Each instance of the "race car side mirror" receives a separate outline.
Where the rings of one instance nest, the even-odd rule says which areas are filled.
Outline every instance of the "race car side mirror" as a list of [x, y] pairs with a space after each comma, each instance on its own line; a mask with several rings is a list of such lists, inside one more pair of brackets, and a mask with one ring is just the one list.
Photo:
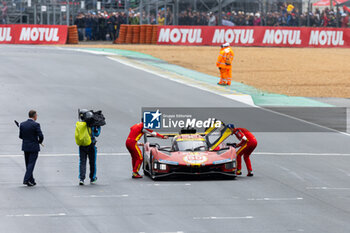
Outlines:
[[237, 144], [235, 143], [228, 143], [225, 145], [229, 146], [233, 146], [231, 147], [237, 148]]
[[150, 147], [154, 147], [158, 148], [161, 146], [157, 143], [150, 143], [149, 145]]

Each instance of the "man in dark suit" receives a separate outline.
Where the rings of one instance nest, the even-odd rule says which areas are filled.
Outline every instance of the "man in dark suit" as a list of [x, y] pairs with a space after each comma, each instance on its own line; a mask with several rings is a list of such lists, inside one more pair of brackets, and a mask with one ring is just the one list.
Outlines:
[[24, 151], [26, 170], [23, 183], [28, 186], [32, 186], [36, 185], [35, 180], [33, 174], [34, 169], [40, 148], [39, 144], [43, 143], [44, 138], [40, 126], [40, 124], [36, 122], [37, 118], [37, 114], [35, 110], [30, 110], [28, 116], [29, 114], [29, 118], [27, 121], [20, 123], [20, 131], [19, 138], [23, 140], [22, 145], [22, 151]]

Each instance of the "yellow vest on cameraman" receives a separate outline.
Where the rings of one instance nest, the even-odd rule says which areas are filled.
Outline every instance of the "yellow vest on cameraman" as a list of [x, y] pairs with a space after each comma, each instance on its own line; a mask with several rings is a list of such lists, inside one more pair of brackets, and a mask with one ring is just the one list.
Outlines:
[[77, 123], [76, 121], [75, 136], [75, 140], [77, 145], [80, 146], [89, 146], [92, 142], [89, 130], [89, 126], [88, 128], [86, 122], [84, 122], [78, 121]]

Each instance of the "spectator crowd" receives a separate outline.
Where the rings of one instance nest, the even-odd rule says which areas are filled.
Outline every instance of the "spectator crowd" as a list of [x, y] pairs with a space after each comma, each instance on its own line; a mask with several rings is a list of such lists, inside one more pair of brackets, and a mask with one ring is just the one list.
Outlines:
[[86, 14], [82, 13], [78, 14], [75, 20], [74, 24], [77, 25], [79, 37], [79, 40], [90, 40], [88, 41], [95, 40], [114, 40], [118, 37], [118, 33], [121, 24], [127, 24], [127, 18], [125, 12], [115, 12], [111, 13], [103, 12], [98, 12], [97, 15], [94, 11]]
[[[222, 12], [221, 25], [226, 26], [297, 26], [326, 27], [350, 27], [348, 7], [332, 9], [326, 8], [322, 11], [316, 8], [314, 12], [305, 13], [301, 13], [293, 5], [284, 3], [278, 6], [280, 10], [264, 14], [260, 12], [250, 12], [238, 11]], [[105, 11], [82, 13], [78, 14], [75, 20], [79, 33], [79, 40], [115, 40], [118, 36], [121, 24], [147, 24], [172, 25], [176, 22], [174, 16], [170, 8], [165, 9], [163, 8], [158, 11], [157, 17], [155, 13], [148, 15], [144, 10], [141, 15], [140, 12], [135, 12], [132, 8], [127, 12], [115, 12], [109, 13]], [[208, 12], [200, 12], [188, 8], [179, 13], [177, 20], [179, 25], [202, 25], [215, 26], [220, 25], [219, 20], [218, 13]]]

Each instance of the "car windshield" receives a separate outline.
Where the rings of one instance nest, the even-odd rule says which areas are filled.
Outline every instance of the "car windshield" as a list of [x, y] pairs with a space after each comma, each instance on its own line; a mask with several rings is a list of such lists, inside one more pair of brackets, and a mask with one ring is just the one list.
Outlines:
[[178, 146], [174, 147], [180, 151], [206, 151], [207, 149], [207, 145], [205, 141], [203, 140], [186, 140], [182, 141], [176, 141], [176, 145]]

